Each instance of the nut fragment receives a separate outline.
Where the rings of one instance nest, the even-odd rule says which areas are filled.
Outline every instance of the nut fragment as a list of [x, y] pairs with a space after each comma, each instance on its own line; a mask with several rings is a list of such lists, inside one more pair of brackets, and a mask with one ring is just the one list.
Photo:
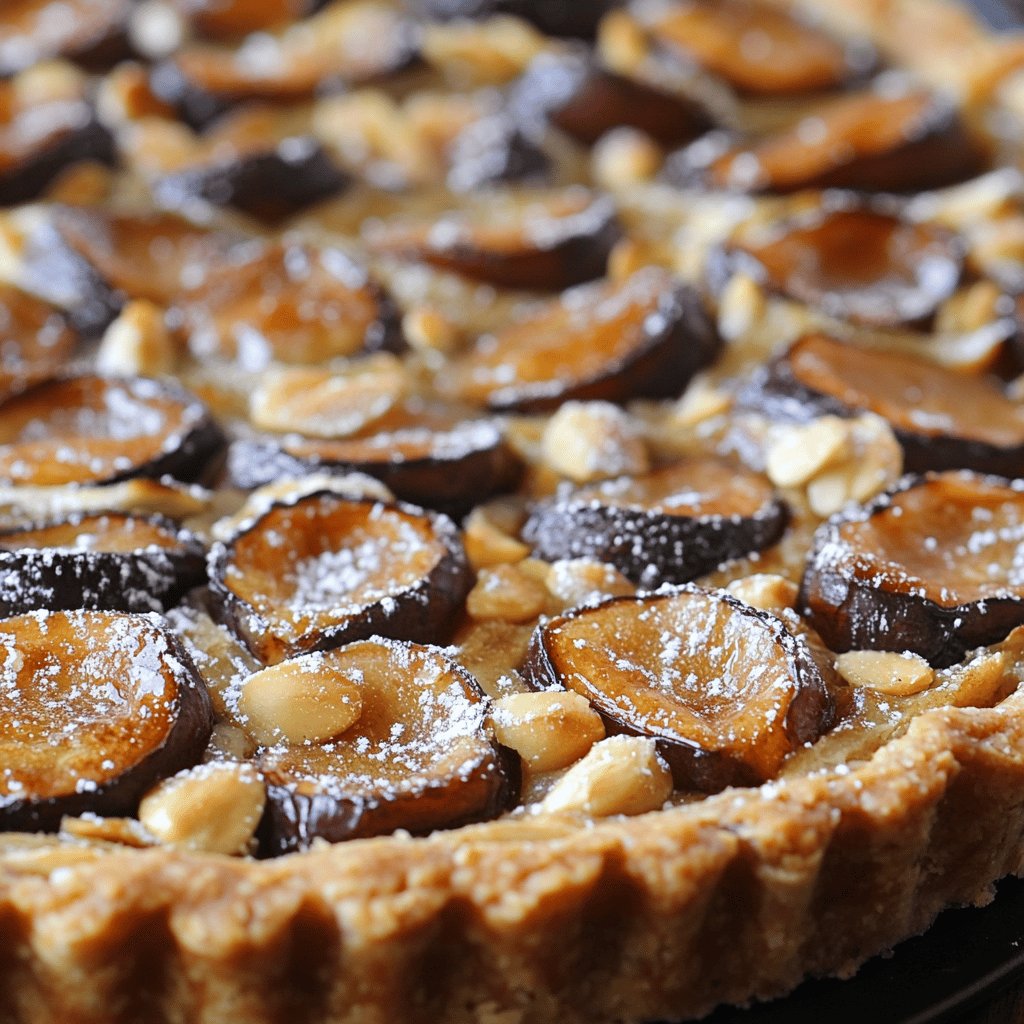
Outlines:
[[402, 323], [403, 335], [412, 347], [423, 352], [448, 354], [458, 348], [461, 338], [458, 326], [448, 317], [434, 306], [420, 305], [411, 309], [403, 316]]
[[605, 134], [594, 147], [592, 156], [595, 180], [606, 189], [625, 188], [651, 179], [657, 174], [662, 162], [661, 148], [646, 133], [627, 127], [620, 127]]
[[466, 599], [466, 610], [474, 620], [500, 620], [513, 623], [524, 623], [536, 618], [543, 613], [547, 605], [548, 593], [545, 585], [517, 566], [505, 564], [483, 569], [479, 572], [477, 582]]
[[320, 743], [344, 733], [358, 721], [362, 711], [362, 694], [358, 681], [332, 667], [329, 655], [317, 652], [271, 666], [253, 674], [243, 683], [238, 701], [238, 711], [249, 733], [260, 743], [268, 746], [283, 742], [294, 744]]
[[726, 590], [748, 605], [766, 611], [774, 611], [794, 608], [798, 597], [798, 586], [790, 580], [775, 574], [756, 574], [730, 583]]
[[148, 376], [156, 376], [170, 372], [174, 369], [176, 352], [173, 340], [165, 324], [163, 310], [148, 300], [141, 299], [130, 301], [105, 331], [97, 355], [97, 366], [101, 373]]
[[520, 75], [533, 58], [543, 50], [546, 44], [545, 37], [529, 24], [517, 18], [499, 15], [485, 20], [462, 19], [442, 24], [430, 24], [424, 33], [422, 47], [424, 58], [454, 83], [463, 87], [504, 84]]
[[595, 744], [584, 758], [571, 768], [549, 792], [540, 805], [541, 811], [551, 813], [572, 812], [601, 817], [619, 814], [634, 815], [659, 809], [671, 794], [673, 787], [671, 771], [656, 750], [655, 741], [649, 738], [626, 736], [612, 736]]
[[581, 759], [594, 744], [606, 736], [602, 720], [582, 695], [568, 691], [546, 691], [542, 692], [512, 694], [500, 698], [494, 704], [491, 718], [498, 742], [517, 751], [534, 772], [543, 772], [563, 768]]
[[557, 560], [546, 571], [545, 581], [549, 591], [567, 607], [574, 606], [614, 596], [630, 596], [636, 592], [636, 588], [620, 571], [610, 564], [587, 558]]
[[143, 826], [162, 843], [197, 851], [235, 855], [246, 853], [262, 815], [266, 798], [264, 780], [251, 765], [228, 762], [212, 762], [182, 772], [160, 783], [143, 798], [139, 810], [139, 819]]
[[648, 452], [639, 428], [621, 408], [606, 402], [570, 402], [565, 403], [551, 418], [545, 429], [542, 442], [544, 459], [552, 469], [577, 483], [583, 483], [646, 472], [650, 467]]
[[934, 680], [934, 671], [925, 659], [916, 654], [865, 650], [848, 652], [837, 656], [836, 669], [847, 682], [854, 686], [867, 688], [892, 696], [908, 696], [921, 692], [931, 686]]
[[823, 416], [805, 425], [781, 426], [774, 432], [766, 454], [766, 473], [775, 485], [781, 487], [793, 487], [805, 484], [825, 468], [845, 459], [850, 453], [850, 430], [846, 421], [834, 416]]
[[477, 507], [468, 517], [464, 526], [463, 541], [471, 566], [477, 569], [518, 562], [530, 554], [530, 547], [503, 530], [490, 519], [484, 509]]
[[976, 331], [999, 318], [999, 306], [1003, 296], [1001, 289], [992, 281], [983, 280], [971, 284], [963, 288], [951, 297], [941, 308], [936, 316], [935, 327], [936, 333], [945, 333], [956, 334]]

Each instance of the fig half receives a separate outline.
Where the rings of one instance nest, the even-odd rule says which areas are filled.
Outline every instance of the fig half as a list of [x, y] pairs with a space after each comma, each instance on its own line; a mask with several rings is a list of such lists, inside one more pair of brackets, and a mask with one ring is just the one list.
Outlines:
[[904, 450], [905, 468], [912, 472], [965, 468], [1011, 476], [1024, 475], [1024, 407], [1007, 397], [998, 381], [992, 378], [964, 374], [906, 354], [858, 347], [818, 334], [805, 336], [763, 370], [740, 395], [739, 405], [779, 420], [800, 422], [825, 414], [849, 416], [872, 411], [889, 422]]
[[166, 474], [187, 481], [198, 479], [223, 443], [222, 433], [203, 404], [183, 390], [167, 382], [141, 378], [110, 378], [81, 374], [40, 384], [0, 405], [0, 480], [8, 484], [52, 486], [73, 483], [107, 483], [138, 476], [158, 478]]
[[656, 45], [729, 83], [738, 92], [756, 96], [788, 96], [834, 90], [868, 69], [873, 61], [869, 48], [841, 42], [789, 11], [755, 0], [687, 0], [670, 5], [646, 27]]
[[481, 339], [469, 353], [452, 361], [438, 380], [438, 387], [464, 400], [500, 410], [546, 411], [569, 399], [623, 401], [637, 397], [665, 397], [680, 394], [694, 374], [713, 360], [721, 346], [717, 330], [696, 290], [659, 268], [647, 267], [623, 281], [604, 281], [570, 290], [529, 316]]
[[773, 292], [811, 306], [839, 320], [878, 327], [912, 324], [928, 319], [955, 291], [963, 274], [964, 246], [956, 234], [938, 225], [912, 221], [865, 204], [845, 202], [779, 223], [758, 237], [736, 240], [726, 245], [724, 252], [725, 273], [745, 272]]
[[369, 233], [369, 241], [378, 252], [408, 259], [421, 260], [439, 268], [508, 288], [557, 291], [604, 275], [610, 250], [621, 235], [613, 202], [579, 187], [551, 192], [493, 193], [428, 221], [392, 221]]
[[835, 707], [826, 681], [831, 670], [819, 664], [806, 642], [789, 634], [778, 618], [737, 601], [725, 593], [689, 586], [639, 597], [613, 598], [557, 616], [535, 630], [523, 672], [536, 689], [557, 687], [581, 693], [603, 717], [610, 731], [654, 737], [679, 789], [715, 792], [729, 785], [754, 785], [775, 777], [787, 755], [819, 737], [831, 724]]
[[205, 578], [205, 550], [195, 536], [158, 516], [143, 517], [120, 512], [104, 512], [0, 531], [0, 617], [41, 609], [93, 609], [141, 612], [163, 610]]
[[241, 246], [207, 270], [202, 280], [176, 303], [191, 352], [201, 360], [214, 358], [236, 363], [250, 372], [262, 370], [271, 362], [310, 364], [382, 349], [394, 351], [403, 347], [398, 312], [385, 291], [340, 250], [282, 241], [253, 243]]
[[1024, 621], [1024, 486], [1021, 482], [963, 472], [949, 472], [908, 479], [866, 506], [837, 514], [819, 528], [802, 578], [799, 607], [830, 648], [840, 653], [853, 649], [915, 652], [939, 668], [957, 663], [972, 648], [999, 642]]
[[509, 751], [497, 746], [487, 723], [487, 700], [474, 679], [438, 648], [374, 638], [314, 656], [324, 679], [337, 675], [358, 687], [362, 695], [362, 713], [352, 727], [328, 741], [266, 748], [256, 760], [268, 784], [268, 806], [261, 827], [261, 851], [273, 855], [307, 848], [315, 838], [335, 841], [390, 833], [400, 828], [418, 834], [492, 818], [507, 809], [517, 796], [517, 767]]
[[56, 831], [64, 815], [96, 814], [114, 816], [133, 815], [143, 794], [156, 782], [200, 761], [213, 725], [210, 697], [183, 646], [161, 618], [99, 611], [41, 611], [0, 621], [0, 764], [0, 825], [9, 830]]
[[65, 317], [41, 300], [11, 285], [0, 284], [0, 395], [0, 402], [36, 383], [46, 380], [56, 375], [75, 350], [78, 339]]
[[641, 477], [625, 477], [571, 492], [568, 496], [536, 505], [523, 529], [523, 537], [544, 560], [591, 558], [612, 565], [634, 582], [647, 588], [688, 582], [730, 560], [770, 546], [782, 536], [789, 515], [784, 504], [777, 499], [767, 479], [740, 467], [715, 458], [695, 458], [678, 462]]
[[469, 570], [458, 532], [449, 519], [412, 506], [350, 499], [330, 491], [320, 491], [276, 504], [227, 542], [214, 544], [209, 561], [210, 585], [228, 625], [258, 658], [270, 665], [302, 653], [336, 647], [377, 634], [419, 642], [441, 638], [470, 587]]
[[788, 193], [808, 189], [844, 188], [868, 192], [907, 193], [939, 188], [966, 180], [984, 170], [986, 157], [950, 102], [920, 88], [895, 91], [870, 88], [827, 102], [792, 126], [747, 145], [733, 145], [724, 137], [718, 145], [705, 138], [669, 160], [666, 171], [669, 179], [685, 185], [702, 184], [711, 188], [747, 192]]

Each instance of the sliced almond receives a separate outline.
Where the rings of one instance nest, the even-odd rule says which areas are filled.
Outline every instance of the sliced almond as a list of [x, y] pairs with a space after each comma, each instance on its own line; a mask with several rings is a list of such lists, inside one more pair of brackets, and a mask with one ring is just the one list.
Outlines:
[[864, 650], [849, 652], [839, 655], [836, 660], [836, 670], [850, 685], [868, 688], [892, 696], [909, 696], [926, 690], [934, 681], [934, 671], [924, 658], [909, 652], [904, 653]]
[[569, 691], [543, 691], [545, 692], [512, 694], [500, 698], [494, 703], [491, 718], [497, 741], [517, 751], [534, 772], [543, 772], [564, 768], [582, 758], [594, 744], [605, 737], [604, 723], [583, 696]]

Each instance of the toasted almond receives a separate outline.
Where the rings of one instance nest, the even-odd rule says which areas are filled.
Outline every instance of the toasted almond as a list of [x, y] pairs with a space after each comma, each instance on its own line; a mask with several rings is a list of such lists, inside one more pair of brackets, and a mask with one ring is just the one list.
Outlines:
[[851, 454], [850, 426], [847, 421], [835, 416], [823, 416], [806, 425], [782, 426], [773, 431], [766, 455], [766, 473], [775, 485], [781, 487], [793, 487], [805, 484], [826, 468], [844, 460]]
[[673, 792], [672, 772], [657, 752], [655, 741], [650, 738], [620, 735], [610, 737], [594, 744], [589, 753], [572, 767], [548, 793], [540, 805], [541, 811], [551, 813], [570, 812], [596, 817], [640, 814], [659, 809]]
[[176, 364], [176, 350], [173, 339], [165, 324], [164, 311], [149, 300], [131, 300], [105, 331], [97, 353], [97, 367], [102, 373], [157, 376], [171, 372]]
[[562, 405], [549, 421], [544, 431], [542, 442], [543, 454], [547, 465], [561, 475], [580, 484], [619, 476], [645, 473], [650, 467], [650, 460], [640, 426], [621, 408], [606, 402], [580, 402], [570, 401]]
[[636, 587], [614, 566], [590, 558], [560, 560], [550, 564], [545, 575], [545, 582], [550, 593], [566, 607], [570, 607], [612, 596], [629, 596], [636, 593]]
[[139, 820], [149, 833], [165, 844], [203, 852], [236, 855], [247, 853], [264, 809], [266, 796], [264, 780], [251, 765], [232, 762], [212, 762], [182, 772], [160, 783], [142, 799], [139, 810]]
[[332, 668], [328, 655], [316, 652], [276, 664], [251, 675], [242, 685], [238, 701], [238, 713], [250, 735], [262, 745], [316, 743], [326, 741], [347, 731], [357, 722], [362, 712], [362, 692], [358, 682]]
[[530, 554], [530, 547], [503, 530], [491, 520], [484, 508], [478, 506], [468, 516], [464, 525], [463, 541], [470, 564], [475, 569], [487, 568], [502, 564], [517, 563]]
[[483, 569], [479, 572], [477, 581], [466, 600], [466, 609], [470, 617], [478, 621], [497, 620], [513, 623], [523, 623], [531, 621], [543, 613], [547, 605], [548, 593], [544, 585], [517, 566], [505, 564]]
[[75, 817], [66, 816], [61, 820], [60, 833], [65, 836], [94, 841], [109, 842], [136, 848], [143, 848], [154, 845], [157, 841], [156, 837], [150, 834], [138, 820], [130, 818], [112, 817], [101, 817], [94, 814], [85, 814]]
[[799, 586], [790, 580], [775, 574], [756, 574], [731, 582], [726, 589], [737, 598], [747, 604], [765, 611], [772, 611], [795, 608]]
[[459, 346], [462, 339], [459, 327], [448, 317], [434, 306], [420, 305], [411, 309], [403, 316], [402, 323], [403, 335], [412, 347], [423, 352], [447, 354], [455, 351]]
[[839, 655], [836, 660], [836, 670], [850, 685], [867, 688], [892, 696], [908, 696], [927, 690], [935, 680], [934, 671], [925, 659], [916, 654], [866, 650], [849, 652]]
[[498, 742], [517, 751], [534, 772], [543, 772], [564, 768], [582, 758], [605, 734], [603, 722], [584, 697], [570, 691], [543, 691], [545, 692], [511, 694], [500, 698], [493, 704], [492, 721]]
[[627, 188], [653, 178], [661, 167], [663, 156], [661, 149], [648, 135], [635, 129], [623, 127], [608, 132], [596, 143], [592, 154], [593, 172], [596, 181], [607, 189]]

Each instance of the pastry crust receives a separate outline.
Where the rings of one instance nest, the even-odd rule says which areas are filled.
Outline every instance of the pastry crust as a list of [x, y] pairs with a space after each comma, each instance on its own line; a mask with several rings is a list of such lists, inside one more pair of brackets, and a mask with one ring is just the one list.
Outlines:
[[[37, 836], [0, 835], [0, 1020], [39, 1024], [186, 1024], [432, 1024], [591, 1024], [703, 1016], [716, 1006], [784, 995], [809, 975], [850, 975], [864, 960], [925, 929], [944, 907], [989, 901], [995, 880], [1024, 870], [1024, 692], [1014, 692], [996, 707], [927, 710], [867, 761], [722, 794], [648, 815], [598, 822], [525, 813], [428, 837], [359, 840], [262, 862], [160, 849], [137, 850]], [[967, 104], [989, 100], [1024, 63], [1024, 40], [991, 36], [955, 4], [934, 0], [806, 0], [800, 3], [843, 32], [869, 35], [886, 55], [937, 85], [954, 88]], [[1014, 663], [1005, 672], [1013, 683], [1024, 670]]]

